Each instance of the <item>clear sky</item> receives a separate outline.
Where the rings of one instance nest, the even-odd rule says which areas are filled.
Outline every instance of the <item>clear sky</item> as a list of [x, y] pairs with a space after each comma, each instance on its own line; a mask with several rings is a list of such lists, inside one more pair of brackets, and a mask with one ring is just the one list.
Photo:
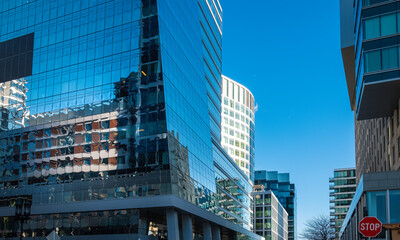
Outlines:
[[297, 185], [298, 231], [301, 232], [306, 221], [316, 215], [329, 214], [329, 177], [333, 177], [333, 168], [355, 167], [354, 148], [354, 126], [353, 113], [350, 108], [340, 49], [339, 0], [311, 0], [303, 1], [291, 0], [287, 1], [255, 0], [251, 1], [235, 0], [221, 0], [223, 11], [223, 74], [247, 86], [254, 95], [258, 106], [256, 117], [256, 169], [290, 172], [292, 181]]

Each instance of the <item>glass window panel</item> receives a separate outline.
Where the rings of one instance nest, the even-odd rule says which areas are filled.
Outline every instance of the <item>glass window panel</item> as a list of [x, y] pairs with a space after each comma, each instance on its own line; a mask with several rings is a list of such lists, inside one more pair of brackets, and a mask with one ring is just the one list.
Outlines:
[[395, 48], [391, 48], [383, 49], [382, 52], [382, 70], [387, 69], [398, 67], [397, 51], [397, 47], [393, 47]]
[[364, 29], [365, 39], [369, 39], [379, 37], [380, 35], [380, 31], [379, 27], [380, 23], [380, 19], [379, 17], [375, 17], [377, 18], [368, 19], [364, 21]]
[[397, 15], [397, 32], [400, 32], [400, 12], [398, 12]]
[[394, 34], [396, 33], [396, 14], [388, 14], [390, 15], [381, 16], [380, 25], [381, 23], [381, 36], [384, 36]]
[[400, 190], [396, 190], [398, 191], [391, 191], [389, 192], [390, 204], [390, 222], [393, 223], [399, 223], [400, 221]]
[[382, 223], [386, 223], [386, 193], [385, 191], [381, 191], [379, 192], [369, 192], [367, 193], [367, 197], [368, 215], [371, 216], [377, 217]]
[[365, 71], [366, 73], [376, 71], [381, 70], [381, 55], [379, 49], [378, 51], [374, 51], [366, 53], [365, 54]]
[[363, 6], [367, 6], [376, 4], [388, 1], [390, 0], [363, 0]]

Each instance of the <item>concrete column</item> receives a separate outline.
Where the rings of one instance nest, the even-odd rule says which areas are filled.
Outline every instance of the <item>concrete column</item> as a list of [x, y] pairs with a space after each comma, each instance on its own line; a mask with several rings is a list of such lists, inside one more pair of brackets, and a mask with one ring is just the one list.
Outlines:
[[193, 240], [193, 228], [192, 217], [189, 215], [182, 215], [182, 234], [183, 240]]
[[212, 229], [212, 239], [215, 240], [221, 240], [221, 235], [220, 228], [217, 226], [213, 226]]
[[173, 209], [167, 209], [166, 212], [167, 223], [168, 239], [171, 240], [179, 240], [179, 227], [178, 216], [177, 212]]
[[212, 240], [212, 231], [210, 223], [203, 223], [203, 239], [206, 240]]

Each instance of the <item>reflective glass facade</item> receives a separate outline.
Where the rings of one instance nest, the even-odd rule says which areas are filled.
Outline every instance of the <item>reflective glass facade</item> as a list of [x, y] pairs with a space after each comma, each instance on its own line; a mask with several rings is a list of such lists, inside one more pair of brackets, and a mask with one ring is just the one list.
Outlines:
[[272, 191], [275, 195], [288, 214], [288, 239], [293, 240], [297, 239], [297, 200], [296, 193], [295, 184], [290, 182], [290, 173], [279, 173], [276, 171], [255, 171], [255, 179], [254, 186], [262, 185], [266, 191]]
[[[172, 194], [246, 228], [251, 229], [251, 183], [220, 146], [220, 92], [222, 21], [222, 8], [216, 0], [193, 0], [182, 2], [147, 0], [101, 0], [51, 1], [43, 0], [21, 1], [6, 0], [0, 2], [0, 49], [7, 49], [6, 53], [0, 55], [0, 68], [4, 74], [0, 76], [0, 182], [2, 206], [12, 206], [17, 196], [23, 196], [33, 202], [34, 206], [81, 202], [92, 200], [108, 200]], [[50, 226], [44, 231], [39, 227], [26, 230], [26, 236], [41, 236], [56, 226], [55, 221], [64, 217], [50, 214], [43, 219]], [[2, 235], [15, 236], [16, 232], [6, 228], [0, 228], [5, 229]], [[133, 209], [128, 215], [139, 217]], [[31, 219], [33, 226], [41, 221]], [[74, 235], [66, 230], [65, 235]]]

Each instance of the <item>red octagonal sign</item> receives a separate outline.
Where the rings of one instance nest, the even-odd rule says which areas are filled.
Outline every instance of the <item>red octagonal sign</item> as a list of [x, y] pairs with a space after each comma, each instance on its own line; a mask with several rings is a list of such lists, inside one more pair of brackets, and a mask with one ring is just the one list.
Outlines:
[[365, 237], [375, 237], [381, 232], [382, 228], [382, 223], [375, 217], [366, 217], [360, 221], [359, 224], [359, 232]]

